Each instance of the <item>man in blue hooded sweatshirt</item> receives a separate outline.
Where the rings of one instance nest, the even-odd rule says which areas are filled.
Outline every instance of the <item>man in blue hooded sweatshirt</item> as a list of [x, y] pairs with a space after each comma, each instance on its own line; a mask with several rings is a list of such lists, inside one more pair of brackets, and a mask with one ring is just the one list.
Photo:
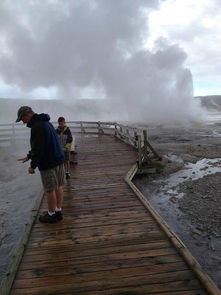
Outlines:
[[49, 122], [50, 118], [48, 114], [35, 114], [31, 108], [27, 106], [21, 106], [17, 113], [17, 118], [16, 122], [22, 121], [27, 127], [31, 128], [31, 134], [30, 141], [31, 149], [26, 157], [18, 160], [24, 163], [29, 160], [31, 160], [28, 172], [32, 175], [37, 167], [40, 171], [42, 183], [47, 197], [48, 211], [39, 217], [39, 222], [53, 223], [63, 219], [62, 213], [63, 193], [64, 177], [64, 154], [61, 148], [56, 131], [51, 123]]

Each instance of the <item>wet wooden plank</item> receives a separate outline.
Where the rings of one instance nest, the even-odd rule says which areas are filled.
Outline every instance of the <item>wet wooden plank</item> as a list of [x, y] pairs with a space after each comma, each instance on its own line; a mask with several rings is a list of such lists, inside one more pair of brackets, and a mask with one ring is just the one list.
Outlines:
[[[63, 266], [49, 267], [45, 270], [37, 269], [25, 270], [20, 272], [16, 280], [21, 282], [26, 279], [32, 279], [36, 278], [36, 274], [39, 278], [42, 277], [47, 277], [72, 275], [75, 271], [75, 279], [80, 274], [81, 280], [84, 276], [86, 280], [103, 279], [104, 273], [109, 280], [114, 274], [115, 277], [124, 275], [129, 274], [133, 271], [133, 275], [137, 275], [144, 274], [148, 275], [150, 274], [177, 271], [186, 270], [187, 268], [186, 264], [182, 262], [173, 262], [175, 263], [170, 263], [163, 265], [153, 265], [131, 266], [128, 269], [125, 265], [116, 267], [112, 265], [98, 263], [94, 264], [81, 265], [76, 267], [73, 265], [69, 265], [67, 268], [64, 264]], [[91, 274], [95, 274], [92, 276]]]
[[[184, 277], [181, 273], [183, 279], [180, 281], [178, 277], [174, 276], [170, 279], [169, 274], [162, 282], [162, 278], [153, 280], [152, 276], [149, 277], [152, 279], [152, 283], [147, 284], [146, 276], [135, 276], [127, 278], [119, 278], [115, 280], [107, 280], [109, 279], [98, 281], [91, 281], [83, 283], [81, 282], [68, 281], [69, 277], [64, 278], [60, 283], [61, 277], [58, 282], [55, 278], [43, 286], [23, 288], [14, 288], [11, 293], [11, 295], [33, 295], [54, 294], [52, 295], [61, 294], [91, 294], [96, 295], [98, 291], [104, 291], [103, 295], [104, 294], [128, 294], [128, 292], [132, 292], [138, 289], [141, 292], [137, 294], [154, 294], [162, 292], [179, 291], [183, 291], [196, 290], [201, 293], [195, 293], [201, 295], [202, 293], [199, 284], [197, 280], [193, 280], [188, 276]], [[116, 288], [119, 288], [117, 293], [116, 293]], [[122, 288], [124, 293], [119, 293], [123, 291]]]
[[[171, 243], [168, 237], [124, 180], [125, 175], [136, 160], [137, 154], [132, 148], [111, 136], [82, 137], [77, 139], [78, 153], [76, 157], [79, 164], [72, 166], [71, 179], [66, 183], [64, 203], [64, 220], [55, 224], [40, 224], [37, 219], [33, 227], [32, 232], [11, 291], [11, 295], [17, 295], [76, 294], [98, 295], [149, 294], [180, 295], [207, 294], [197, 278]], [[41, 212], [47, 205], [44, 199], [41, 206]]]
[[[84, 274], [80, 273], [75, 273], [73, 276], [73, 273], [61, 275], [57, 275], [55, 274], [51, 276], [38, 277], [21, 279], [17, 279], [14, 285], [14, 287], [18, 289], [22, 288], [24, 289], [29, 288], [42, 287], [47, 286], [53, 283], [60, 285], [68, 283], [73, 285], [71, 290], [75, 289], [75, 285], [79, 284], [82, 287], [76, 286], [76, 289], [89, 289], [94, 290], [104, 288], [123, 287], [128, 280], [130, 280], [130, 285], [145, 284], [147, 274], [151, 279], [151, 284], [155, 283], [160, 285], [165, 284], [169, 282], [182, 282], [188, 284], [189, 281], [194, 280], [194, 277], [188, 270], [177, 264], [170, 266], [164, 267], [162, 272], [159, 267], [156, 267], [155, 270], [145, 266], [129, 269], [118, 269], [114, 271], [106, 271], [87, 273]], [[194, 287], [200, 287], [195, 281], [194, 283]]]
[[[155, 241], [151, 243], [146, 243], [146, 241], [140, 241], [139, 244], [132, 240], [126, 245], [117, 245], [113, 246], [104, 243], [98, 248], [93, 245], [89, 244], [84, 246], [78, 245], [75, 246], [75, 250], [72, 257], [78, 257], [89, 256], [100, 255], [108, 253], [125, 253], [133, 251], [136, 252], [142, 250], [142, 251], [147, 250], [149, 251], [153, 249], [159, 249], [170, 248], [170, 243], [167, 241]], [[59, 253], [60, 255], [60, 248], [56, 247], [52, 249], [45, 248], [38, 249], [28, 249], [23, 259], [23, 262], [30, 261], [38, 261], [44, 258], [44, 254]], [[62, 252], [66, 252], [70, 251], [69, 245], [62, 248]]]

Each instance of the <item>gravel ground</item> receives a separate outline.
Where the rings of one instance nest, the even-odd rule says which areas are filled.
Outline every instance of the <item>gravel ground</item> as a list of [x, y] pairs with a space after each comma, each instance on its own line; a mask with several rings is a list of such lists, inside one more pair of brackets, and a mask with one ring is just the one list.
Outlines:
[[216, 174], [206, 176], [200, 179], [193, 181], [187, 181], [179, 186], [179, 191], [185, 194], [179, 201], [179, 207], [188, 218], [192, 224], [194, 224], [197, 230], [196, 233], [205, 237], [221, 237], [221, 177], [221, 173], [214, 173]]

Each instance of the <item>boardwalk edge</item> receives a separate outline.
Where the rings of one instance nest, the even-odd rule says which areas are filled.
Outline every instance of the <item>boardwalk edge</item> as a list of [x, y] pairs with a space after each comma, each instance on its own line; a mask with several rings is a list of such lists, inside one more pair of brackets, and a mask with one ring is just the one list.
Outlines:
[[2, 280], [0, 284], [0, 294], [9, 295], [10, 293], [11, 288], [20, 263], [23, 256], [23, 253], [28, 242], [30, 234], [34, 221], [35, 222], [44, 194], [43, 190], [38, 195], [37, 199], [34, 204], [29, 220], [26, 224], [26, 227], [23, 235], [20, 239], [16, 248], [11, 262], [6, 272], [5, 276]]
[[221, 295], [221, 291], [214, 282], [209, 276], [202, 268], [198, 261], [194, 258], [188, 249], [178, 236], [173, 232], [169, 226], [160, 215], [150, 204], [141, 192], [135, 185], [132, 180], [136, 173], [138, 169], [138, 165], [136, 164], [131, 167], [131, 168], [126, 175], [124, 179], [134, 192], [146, 208], [157, 222], [161, 228], [166, 234], [172, 243], [196, 275], [209, 294], [214, 295]]

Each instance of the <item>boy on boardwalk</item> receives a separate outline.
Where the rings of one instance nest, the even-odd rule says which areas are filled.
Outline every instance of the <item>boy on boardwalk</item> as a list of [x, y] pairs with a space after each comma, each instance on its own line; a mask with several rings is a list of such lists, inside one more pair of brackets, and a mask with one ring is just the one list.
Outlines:
[[56, 130], [57, 133], [60, 141], [61, 146], [64, 152], [65, 159], [65, 163], [66, 179], [70, 179], [70, 152], [73, 140], [73, 138], [70, 129], [66, 124], [65, 119], [64, 117], [59, 117], [58, 120], [58, 127]]

